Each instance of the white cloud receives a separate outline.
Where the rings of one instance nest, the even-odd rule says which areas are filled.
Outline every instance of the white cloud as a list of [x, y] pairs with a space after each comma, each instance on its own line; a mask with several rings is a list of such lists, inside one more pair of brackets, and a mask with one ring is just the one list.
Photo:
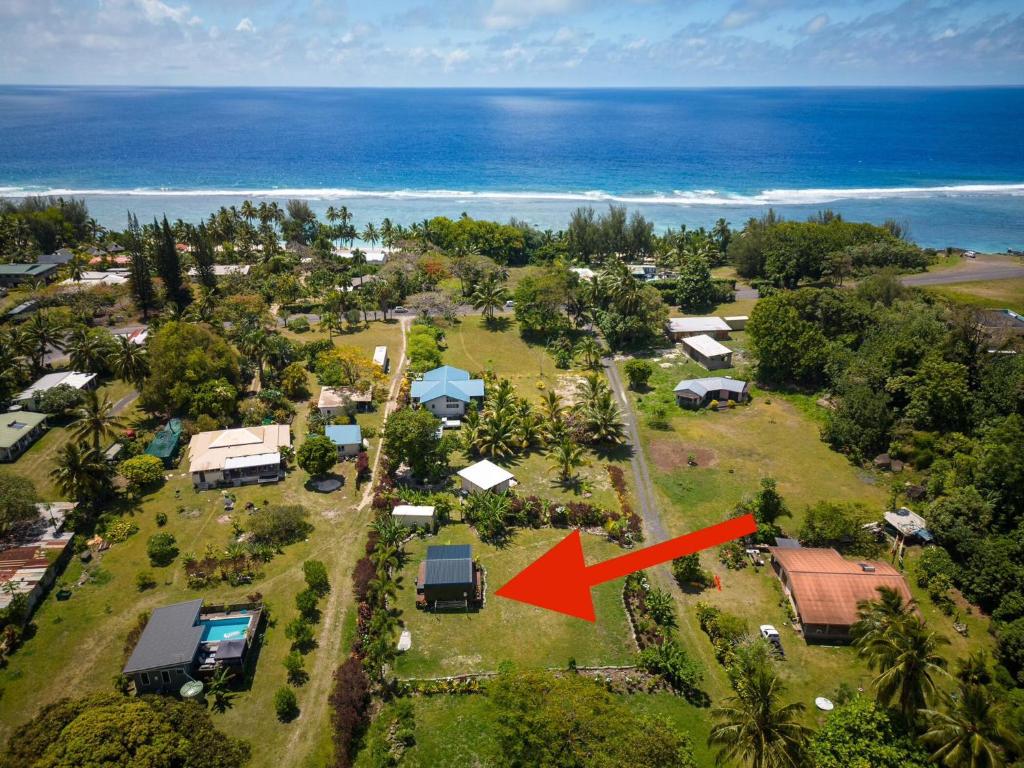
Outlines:
[[947, 28], [940, 34], [933, 39], [938, 40], [944, 40], [949, 39], [954, 37], [958, 34], [953, 28]]
[[235, 32], [250, 33], [255, 33], [255, 27], [253, 22], [250, 17], [245, 17], [240, 20], [235, 28]]
[[824, 13], [821, 13], [808, 21], [803, 28], [803, 32], [806, 34], [812, 35], [819, 32], [827, 26], [830, 20], [828, 14]]
[[574, 10], [581, 4], [579, 0], [495, 0], [484, 18], [484, 24], [487, 29], [503, 30], [520, 28], [529, 25], [536, 17], [564, 14]]
[[735, 10], [730, 12], [722, 19], [721, 26], [725, 29], [730, 30], [739, 28], [754, 20], [757, 15], [754, 11], [741, 11]]
[[186, 26], [197, 26], [202, 23], [200, 18], [192, 14], [188, 5], [171, 6], [159, 0], [136, 0], [148, 21], [154, 24], [160, 24], [167, 21]]

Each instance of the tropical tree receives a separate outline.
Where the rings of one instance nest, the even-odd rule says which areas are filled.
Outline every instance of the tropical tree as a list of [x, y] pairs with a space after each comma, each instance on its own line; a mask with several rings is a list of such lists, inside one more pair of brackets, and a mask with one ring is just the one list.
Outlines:
[[562, 484], [567, 484], [575, 474], [575, 470], [585, 463], [584, 448], [564, 437], [550, 453], [552, 461], [552, 470], [557, 471]]
[[33, 371], [38, 372], [43, 369], [46, 354], [51, 348], [58, 351], [64, 351], [65, 327], [58, 321], [46, 313], [36, 311], [27, 322], [22, 325], [20, 336], [20, 343], [27, 352], [31, 359]]
[[116, 431], [124, 428], [124, 420], [114, 412], [114, 406], [105, 393], [102, 397], [95, 391], [91, 390], [86, 392], [81, 403], [72, 413], [75, 418], [70, 427], [72, 435], [80, 442], [90, 442], [93, 450], [98, 452], [103, 439], [113, 435]]
[[231, 699], [235, 696], [230, 689], [232, 675], [228, 667], [222, 665], [213, 675], [207, 683], [207, 693], [213, 697], [213, 709], [219, 712], [223, 712], [231, 706]]
[[583, 419], [589, 440], [593, 443], [620, 444], [625, 441], [625, 431], [621, 412], [614, 400], [611, 391], [606, 388], [599, 391], [593, 399], [578, 404], [578, 410]]
[[369, 243], [372, 249], [376, 244], [380, 239], [380, 233], [375, 225], [371, 221], [365, 225], [361, 235], [362, 240]]
[[[861, 656], [866, 659], [870, 668], [879, 672], [871, 682], [880, 703], [898, 709], [911, 723], [916, 715], [937, 692], [936, 679], [946, 675], [946, 660], [938, 654], [941, 647], [949, 644], [948, 639], [928, 630], [924, 620], [912, 613], [888, 622], [884, 630], [855, 627], [854, 642]], [[871, 608], [864, 607], [863, 611], [870, 612]]]
[[72, 367], [78, 370], [93, 373], [101, 373], [108, 369], [114, 345], [113, 339], [108, 332], [98, 329], [89, 329], [81, 327], [72, 332], [66, 344], [66, 348]]
[[756, 768], [798, 768], [805, 765], [805, 752], [811, 729], [799, 722], [804, 707], [802, 703], [783, 704], [781, 699], [786, 688], [770, 664], [762, 664], [755, 668], [739, 682], [736, 695], [725, 699], [721, 706], [711, 710], [714, 721], [707, 743], [717, 749], [717, 763], [732, 761]]
[[73, 441], [65, 444], [58, 453], [54, 467], [49, 476], [65, 498], [89, 504], [104, 496], [109, 489], [110, 467], [99, 452], [82, 446]]
[[507, 520], [510, 507], [510, 497], [505, 493], [497, 493], [484, 492], [471, 494], [466, 500], [465, 519], [475, 527], [482, 540], [489, 543], [500, 543], [508, 537], [509, 530]]
[[376, 533], [378, 541], [383, 547], [397, 548], [399, 544], [405, 537], [408, 533], [408, 529], [404, 528], [400, 523], [396, 522], [390, 514], [385, 515], [380, 515], [370, 524], [370, 528]]
[[931, 759], [934, 763], [951, 768], [1002, 768], [1010, 762], [1010, 756], [1022, 750], [1021, 736], [1005, 723], [1002, 710], [987, 687], [973, 684], [962, 684], [956, 697], [944, 695], [944, 710], [923, 709], [920, 713], [928, 724], [920, 740], [932, 750]]
[[581, 339], [577, 344], [575, 348], [575, 356], [581, 359], [586, 367], [592, 369], [600, 368], [601, 359], [606, 352], [596, 337], [588, 334]]
[[496, 276], [492, 275], [482, 281], [470, 297], [474, 308], [482, 311], [486, 323], [493, 323], [495, 312], [503, 306], [508, 296], [507, 290], [502, 286]]

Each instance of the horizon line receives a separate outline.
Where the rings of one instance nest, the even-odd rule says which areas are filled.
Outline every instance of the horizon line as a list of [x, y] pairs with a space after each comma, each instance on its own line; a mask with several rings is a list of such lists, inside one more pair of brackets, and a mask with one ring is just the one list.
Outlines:
[[494, 91], [509, 90], [538, 92], [568, 90], [609, 91], [687, 91], [714, 90], [781, 90], [785, 89], [842, 90], [868, 89], [885, 90], [918, 90], [937, 89], [950, 90], [1017, 89], [1024, 88], [1024, 81], [1016, 83], [924, 84], [817, 84], [685, 85], [571, 85], [549, 86], [525, 85], [303, 85], [288, 84], [268, 85], [236, 84], [174, 84], [104, 83], [21, 83], [0, 81], [0, 88], [37, 88], [92, 89], [109, 88], [213, 90], [217, 89], [272, 90], [288, 89], [297, 90], [417, 90], [421, 91], [466, 90]]

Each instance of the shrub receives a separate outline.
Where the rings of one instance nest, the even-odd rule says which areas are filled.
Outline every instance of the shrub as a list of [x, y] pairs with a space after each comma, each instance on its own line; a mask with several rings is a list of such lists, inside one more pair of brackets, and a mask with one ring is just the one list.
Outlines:
[[168, 519], [166, 513], [162, 512], [158, 512], [155, 517], [156, 523], [158, 527], [162, 527], [166, 524]]
[[150, 537], [147, 542], [147, 552], [151, 565], [156, 566], [167, 566], [175, 559], [179, 551], [176, 545], [175, 537], [171, 533], [161, 532]]
[[310, 329], [310, 323], [306, 317], [301, 315], [293, 317], [288, 320], [287, 326], [289, 330], [295, 333], [307, 333]]
[[703, 588], [710, 586], [713, 582], [713, 576], [701, 567], [699, 556], [695, 553], [672, 560], [672, 573], [677, 582], [683, 587], [694, 585]]
[[291, 651], [284, 659], [283, 664], [287, 672], [288, 681], [290, 685], [301, 686], [308, 681], [309, 676], [305, 669], [303, 656], [298, 651]]
[[338, 450], [334, 443], [326, 436], [312, 435], [307, 438], [297, 453], [297, 462], [300, 467], [314, 477], [322, 476], [328, 473], [338, 460]]
[[308, 560], [303, 563], [304, 578], [308, 587], [319, 596], [323, 596], [330, 592], [330, 584], [326, 567], [322, 561], [316, 560]]
[[298, 702], [294, 692], [289, 686], [283, 686], [277, 690], [274, 696], [274, 705], [276, 714], [279, 720], [283, 722], [289, 722], [295, 718], [299, 712]]
[[653, 372], [653, 367], [649, 361], [634, 359], [627, 362], [624, 366], [624, 370], [629, 381], [630, 388], [634, 390], [640, 390], [646, 388], [648, 382]]
[[309, 513], [302, 505], [266, 505], [249, 516], [248, 528], [256, 542], [274, 546], [281, 546], [301, 540], [312, 530], [312, 526], [308, 521]]
[[141, 454], [121, 462], [119, 466], [119, 472], [125, 479], [131, 489], [138, 490], [161, 481], [164, 477], [164, 469], [162, 461], [157, 457], [146, 454]]
[[311, 589], [308, 588], [297, 593], [295, 600], [296, 606], [300, 613], [303, 619], [311, 623], [316, 623], [320, 617], [320, 612], [318, 608], [318, 594]]
[[138, 532], [139, 528], [138, 524], [134, 521], [129, 519], [121, 518], [114, 521], [107, 526], [104, 535], [107, 540], [113, 543], [121, 543], [127, 540], [128, 537]]
[[699, 696], [703, 675], [700, 665], [689, 657], [685, 650], [673, 640], [668, 640], [661, 644], [648, 646], [640, 653], [639, 660], [640, 665], [649, 672], [663, 677], [673, 689], [685, 695], [688, 699], [693, 700]]
[[314, 648], [316, 644], [312, 625], [303, 617], [298, 617], [289, 622], [285, 629], [285, 634], [288, 639], [292, 641], [292, 649], [305, 654]]
[[648, 426], [652, 429], [661, 431], [668, 430], [670, 426], [668, 418], [668, 410], [663, 404], [656, 404], [650, 408], [647, 420]]
[[140, 571], [136, 576], [135, 580], [137, 591], [142, 592], [157, 586], [157, 582], [151, 572], [147, 571]]
[[368, 713], [370, 682], [360, 661], [354, 657], [350, 657], [339, 666], [334, 675], [334, 686], [329, 699], [332, 712], [331, 717], [332, 735], [335, 748], [335, 759], [337, 768], [349, 768], [354, 744], [369, 722]]

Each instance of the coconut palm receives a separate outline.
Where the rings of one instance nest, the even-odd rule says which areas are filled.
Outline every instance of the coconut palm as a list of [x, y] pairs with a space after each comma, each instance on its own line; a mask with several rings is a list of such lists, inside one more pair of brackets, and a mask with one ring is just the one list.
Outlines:
[[43, 369], [45, 357], [50, 348], [64, 352], [64, 342], [65, 328], [61, 323], [42, 312], [35, 312], [30, 320], [23, 324], [20, 335], [21, 344], [27, 350], [32, 362], [33, 371], [37, 372]]
[[72, 441], [65, 444], [57, 454], [54, 468], [50, 471], [50, 477], [65, 498], [78, 502], [89, 503], [101, 498], [109, 487], [110, 467], [99, 452], [82, 446]]
[[149, 368], [145, 349], [126, 336], [119, 336], [116, 350], [111, 365], [114, 372], [119, 378], [140, 388], [143, 381], [148, 374]]
[[113, 338], [108, 332], [97, 329], [77, 328], [70, 336], [66, 344], [66, 348], [72, 367], [78, 370], [93, 373], [101, 373], [108, 369], [110, 360], [114, 350]]
[[739, 683], [736, 695], [725, 699], [722, 705], [712, 710], [712, 717], [716, 720], [708, 738], [708, 745], [716, 748], [716, 763], [721, 764], [730, 761], [757, 768], [797, 768], [806, 764], [805, 757], [806, 746], [811, 730], [799, 721], [805, 705], [800, 703], [782, 704], [785, 687], [771, 666], [765, 663], [757, 667]]
[[478, 454], [495, 457], [503, 457], [511, 455], [519, 450], [519, 441], [517, 440], [518, 420], [511, 409], [506, 408], [499, 410], [485, 410], [481, 418], [476, 432], [475, 449]]
[[90, 442], [94, 451], [99, 451], [103, 439], [112, 435], [118, 430], [124, 428], [124, 421], [114, 413], [113, 405], [106, 394], [101, 397], [96, 391], [92, 390], [86, 392], [81, 404], [71, 412], [75, 418], [70, 427], [72, 435], [80, 442]]
[[389, 218], [384, 218], [381, 223], [380, 228], [380, 238], [384, 247], [389, 249], [393, 246], [395, 234], [395, 229], [393, 224]]
[[207, 683], [207, 693], [213, 697], [213, 708], [219, 712], [223, 712], [231, 706], [231, 700], [234, 695], [230, 689], [230, 685], [232, 676], [228, 668], [221, 666], [214, 674]]
[[593, 443], [622, 444], [625, 440], [625, 430], [620, 409], [614, 400], [612, 393], [606, 387], [598, 390], [591, 400], [582, 402], [577, 404], [577, 411], [583, 419], [589, 441]]
[[901, 593], [895, 589], [883, 586], [878, 588], [878, 598], [870, 601], [862, 601], [858, 603], [858, 620], [851, 628], [851, 636], [855, 644], [861, 648], [866, 648], [885, 638], [892, 626], [913, 613], [913, 606], [905, 601]]
[[932, 750], [931, 761], [947, 768], [1002, 768], [1008, 763], [1008, 755], [1021, 750], [1022, 746], [1019, 735], [1005, 725], [1000, 709], [986, 686], [962, 684], [956, 697], [946, 696], [944, 710], [925, 709], [920, 712], [928, 725], [920, 740]]
[[573, 478], [576, 469], [585, 464], [585, 456], [583, 447], [564, 437], [549, 454], [552, 460], [551, 469], [559, 473], [559, 478], [563, 484], [567, 484]]
[[490, 324], [494, 321], [495, 312], [503, 306], [508, 296], [507, 291], [494, 276], [489, 276], [480, 283], [470, 297], [474, 309], [481, 310], [486, 322]]
[[606, 352], [600, 343], [594, 336], [586, 335], [579, 341], [575, 347], [575, 356], [581, 359], [587, 368], [594, 369], [600, 367], [601, 359]]
[[402, 525], [398, 523], [389, 515], [379, 515], [370, 525], [371, 529], [376, 533], [378, 541], [382, 547], [397, 548], [400, 542], [404, 539], [408, 532]]
[[919, 709], [924, 708], [928, 700], [936, 694], [936, 678], [945, 675], [946, 660], [937, 653], [941, 647], [949, 644], [948, 639], [928, 630], [924, 621], [916, 615], [908, 615], [892, 623], [882, 636], [871, 636], [870, 642], [860, 639], [855, 643], [861, 655], [866, 658], [869, 667], [879, 672], [871, 682], [878, 700], [885, 705], [898, 709], [908, 721], [912, 720]]
[[369, 243], [372, 249], [376, 244], [380, 239], [380, 234], [376, 226], [371, 221], [365, 225], [361, 235], [362, 240]]
[[264, 364], [269, 348], [269, 341], [267, 332], [260, 326], [244, 332], [239, 339], [237, 345], [242, 354], [246, 356], [256, 369], [258, 385], [261, 391], [263, 387], [264, 371]]

